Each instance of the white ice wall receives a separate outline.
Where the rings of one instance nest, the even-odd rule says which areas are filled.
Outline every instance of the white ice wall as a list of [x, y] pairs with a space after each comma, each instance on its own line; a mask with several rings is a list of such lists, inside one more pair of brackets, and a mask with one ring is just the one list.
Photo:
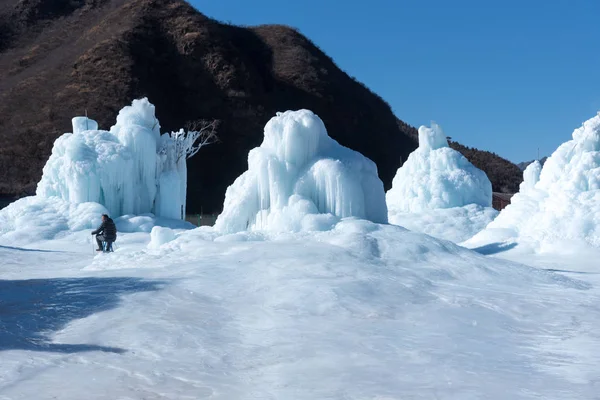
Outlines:
[[382, 183], [378, 177], [376, 165], [359, 153], [344, 147], [328, 136], [325, 126], [319, 117], [307, 110], [280, 112], [265, 125], [263, 144], [250, 151], [248, 158], [249, 169], [236, 180], [227, 190], [223, 211], [216, 221], [215, 228], [220, 231], [235, 232], [246, 230], [260, 230], [291, 231], [328, 229], [341, 218], [350, 217], [362, 218], [381, 223], [387, 222], [387, 211]]
[[[73, 203], [95, 202], [104, 205], [113, 216], [152, 213], [159, 217], [180, 219], [185, 208], [185, 198], [187, 174], [185, 157], [177, 162], [174, 152], [174, 146], [169, 146], [170, 136], [166, 134], [160, 137], [160, 125], [155, 115], [155, 107], [146, 99], [139, 99], [120, 111], [117, 117], [117, 123], [111, 128], [110, 132], [99, 130], [96, 122], [85, 117], [77, 117], [73, 119], [73, 133], [67, 133], [56, 140], [50, 157], [43, 170], [43, 176], [37, 187], [37, 195], [46, 198], [55, 196]], [[167, 149], [162, 155], [158, 153], [163, 147]]]

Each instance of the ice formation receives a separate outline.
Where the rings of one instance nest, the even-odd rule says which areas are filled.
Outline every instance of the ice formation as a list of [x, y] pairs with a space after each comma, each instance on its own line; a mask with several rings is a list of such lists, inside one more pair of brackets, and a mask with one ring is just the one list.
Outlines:
[[523, 181], [520, 185], [519, 192], [523, 194], [531, 193], [535, 188], [535, 186], [539, 180], [542, 168], [541, 162], [537, 160], [527, 166], [523, 173]]
[[538, 246], [538, 250], [550, 249], [554, 251], [566, 246], [566, 241], [600, 247], [600, 116], [595, 116], [574, 131], [571, 140], [562, 144], [551, 156], [541, 169], [539, 162], [532, 164], [524, 171], [524, 181], [521, 185], [520, 192], [513, 196], [511, 202], [487, 228], [470, 241], [471, 243], [494, 242], [510, 240], [527, 241]]
[[485, 173], [475, 167], [461, 154], [449, 147], [446, 138], [438, 125], [432, 124], [431, 129], [422, 125], [419, 129], [419, 148], [412, 153], [404, 164], [398, 171], [393, 181], [391, 189], [387, 192], [386, 197], [388, 207], [391, 212], [409, 212], [414, 213], [443, 208], [461, 207], [470, 204], [475, 204], [485, 207], [490, 207], [492, 203], [492, 189], [491, 184]]
[[492, 199], [492, 186], [485, 173], [472, 165], [462, 154], [448, 147], [447, 139], [439, 126], [433, 123], [430, 129], [422, 125], [419, 129], [419, 148], [412, 153], [404, 164], [398, 171], [393, 181], [392, 187], [386, 195], [390, 223], [401, 225], [409, 229], [429, 234], [439, 238], [459, 242], [466, 240], [485, 227], [498, 213], [491, 207]]
[[189, 229], [191, 224], [181, 221], [185, 213], [187, 176], [186, 161], [191, 145], [194, 152], [200, 147], [194, 144], [198, 132], [181, 131], [161, 135], [159, 123], [155, 116], [155, 108], [145, 97], [120, 110], [116, 124], [108, 131], [98, 130], [98, 123], [86, 117], [76, 117], [72, 119], [73, 133], [65, 133], [55, 141], [50, 158], [44, 167], [42, 179], [38, 184], [36, 195], [16, 202], [0, 211], [0, 238], [14, 240], [31, 238], [52, 239], [65, 232], [93, 228], [99, 224], [101, 214], [106, 213], [114, 218], [120, 231], [140, 231], [149, 232], [157, 224]]
[[342, 218], [355, 217], [381, 223], [387, 223], [387, 211], [383, 186], [374, 163], [359, 153], [342, 146], [329, 136], [321, 119], [309, 110], [279, 112], [265, 127], [263, 144], [249, 152], [248, 161], [249, 169], [227, 189], [223, 212], [216, 221], [215, 228], [219, 231], [232, 233], [247, 230], [295, 231], [327, 230]]
[[155, 107], [146, 98], [134, 102], [120, 111], [115, 125], [108, 131], [99, 130], [96, 122], [85, 117], [73, 118], [73, 133], [67, 133], [56, 140], [50, 158], [44, 168], [42, 178], [37, 187], [37, 195], [45, 198], [58, 197], [73, 203], [95, 202], [104, 205], [111, 215], [154, 213], [158, 217], [181, 219], [185, 211], [187, 172], [185, 158], [176, 153], [176, 147], [172, 135], [166, 134], [161, 135], [159, 121], [155, 118]]

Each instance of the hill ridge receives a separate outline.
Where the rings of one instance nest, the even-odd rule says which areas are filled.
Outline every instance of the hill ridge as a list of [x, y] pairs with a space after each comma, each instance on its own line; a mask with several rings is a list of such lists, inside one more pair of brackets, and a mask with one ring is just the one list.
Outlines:
[[70, 119], [87, 111], [106, 130], [113, 124], [118, 110], [136, 98], [147, 97], [155, 104], [163, 132], [174, 130], [201, 119], [220, 120], [219, 143], [205, 148], [189, 162], [188, 206], [191, 212], [218, 211], [222, 205], [225, 189], [245, 170], [248, 150], [260, 144], [264, 125], [279, 110], [309, 108], [323, 119], [331, 136], [343, 145], [363, 153], [377, 164], [380, 175], [387, 189], [401, 163], [416, 147], [413, 128], [398, 120], [384, 100], [340, 69], [328, 55], [297, 30], [281, 25], [242, 27], [221, 23], [206, 16], [182, 0], [8, 0], [0, 0], [0, 115], [7, 117], [0, 119], [0, 169], [7, 172], [0, 178], [0, 195], [33, 193], [55, 139], [70, 128]]

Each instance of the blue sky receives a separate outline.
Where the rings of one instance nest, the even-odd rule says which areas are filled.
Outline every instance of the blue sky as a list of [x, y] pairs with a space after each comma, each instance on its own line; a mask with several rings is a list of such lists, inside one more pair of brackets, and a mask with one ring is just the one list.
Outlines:
[[467, 145], [495, 152], [515, 162], [536, 158], [538, 146], [542, 155], [548, 155], [571, 136], [571, 132], [600, 109], [600, 0], [507, 0], [503, 1], [467, 0], [336, 0], [277, 1], [273, 0], [191, 0], [192, 4], [208, 16], [235, 24], [252, 25], [276, 23], [295, 26], [332, 57], [341, 68], [387, 100], [399, 118], [415, 126], [435, 121], [441, 125], [447, 135]]

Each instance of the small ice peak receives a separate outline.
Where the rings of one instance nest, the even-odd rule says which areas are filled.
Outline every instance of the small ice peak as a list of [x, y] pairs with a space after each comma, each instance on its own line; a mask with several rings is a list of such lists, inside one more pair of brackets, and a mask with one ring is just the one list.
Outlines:
[[542, 168], [541, 162], [537, 160], [527, 166], [523, 173], [524, 181], [520, 184], [519, 193], [528, 193], [532, 191], [535, 187], [539, 180]]
[[431, 127], [421, 126], [418, 131], [419, 144], [419, 148], [430, 151], [435, 150], [441, 148], [448, 147], [447, 139], [439, 125], [432, 121], [431, 123]]
[[328, 137], [324, 124], [312, 111], [304, 109], [295, 111], [278, 112], [276, 117], [271, 119], [266, 125], [264, 131], [264, 140], [261, 147], [267, 149], [280, 160], [300, 168], [316, 157]]
[[141, 99], [137, 99], [132, 102], [132, 105], [124, 107], [118, 114], [116, 124], [111, 129], [111, 133], [120, 136], [120, 131], [123, 127], [127, 127], [129, 129], [136, 126], [140, 127], [151, 132], [156, 141], [160, 136], [160, 125], [155, 113], [155, 106], [146, 97]]
[[579, 146], [585, 151], [600, 151], [600, 111], [598, 115], [584, 122], [581, 127], [575, 130], [572, 136], [575, 141], [577, 146]]
[[441, 128], [433, 122], [431, 128], [421, 126], [419, 130], [420, 147], [412, 152], [406, 161], [397, 172], [392, 183], [392, 187], [386, 195], [388, 209], [391, 214], [398, 213], [421, 213], [431, 210], [466, 206], [472, 204], [488, 207], [492, 206], [492, 185], [485, 173], [474, 166], [459, 152], [449, 147], [445, 136]]
[[87, 131], [93, 131], [98, 130], [98, 123], [91, 119], [84, 116], [80, 116], [78, 117], [74, 117], [72, 120], [73, 133], [76, 134], [81, 133]]

